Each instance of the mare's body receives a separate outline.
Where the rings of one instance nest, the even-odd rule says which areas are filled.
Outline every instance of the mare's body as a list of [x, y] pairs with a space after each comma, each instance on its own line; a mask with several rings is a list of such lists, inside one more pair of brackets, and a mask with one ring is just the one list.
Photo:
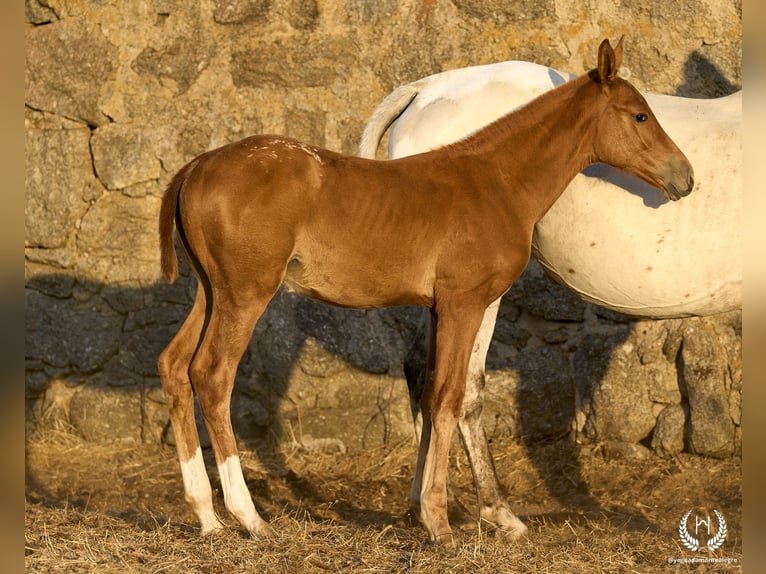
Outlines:
[[[587, 301], [617, 312], [644, 318], [667, 318], [710, 315], [742, 308], [743, 230], [742, 157], [742, 91], [724, 97], [701, 99], [647, 93], [643, 94], [662, 126], [694, 165], [697, 192], [685, 202], [665, 203], [659, 191], [637, 178], [604, 165], [593, 166], [576, 175], [553, 206], [535, 226], [531, 253], [551, 276]], [[388, 156], [392, 159], [429, 151], [459, 140], [575, 76], [531, 62], [510, 61], [445, 71], [398, 87], [378, 105], [365, 128], [360, 145], [360, 157], [373, 157], [389, 124]]]

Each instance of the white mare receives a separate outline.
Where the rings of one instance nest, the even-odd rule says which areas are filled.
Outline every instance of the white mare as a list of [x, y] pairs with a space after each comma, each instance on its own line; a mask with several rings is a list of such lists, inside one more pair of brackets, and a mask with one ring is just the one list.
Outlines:
[[[588, 301], [624, 314], [654, 318], [709, 315], [741, 308], [742, 258], [742, 91], [716, 99], [695, 99], [644, 93], [663, 128], [685, 153], [695, 169], [696, 192], [683, 202], [665, 202], [660, 191], [627, 174], [599, 163], [576, 177], [536, 228], [532, 253], [552, 277]], [[574, 76], [530, 62], [510, 61], [448, 71], [402, 86], [386, 98], [374, 112], [362, 136], [360, 156], [372, 158], [387, 127], [393, 122], [389, 139], [389, 159], [427, 151], [459, 139]]]
[[[690, 160], [695, 172], [695, 192], [680, 202], [665, 202], [660, 191], [629, 175], [599, 163], [578, 175], [535, 228], [532, 253], [549, 275], [584, 299], [611, 310], [638, 317], [663, 318], [710, 315], [741, 308], [742, 292], [742, 91], [716, 99], [695, 99], [644, 93], [663, 128]], [[537, 64], [519, 61], [506, 62], [458, 69], [436, 74], [397, 88], [376, 108], [363, 133], [359, 154], [373, 158], [385, 131], [393, 124], [389, 138], [389, 159], [423, 152], [458, 140], [574, 76]], [[498, 481], [481, 422], [485, 364], [500, 301], [488, 307], [471, 358], [459, 429], [473, 470], [482, 518], [489, 518], [502, 530], [512, 531], [518, 526], [503, 517], [513, 515]], [[410, 354], [405, 367], [418, 437], [420, 433], [417, 404], [425, 380], [422, 339]]]

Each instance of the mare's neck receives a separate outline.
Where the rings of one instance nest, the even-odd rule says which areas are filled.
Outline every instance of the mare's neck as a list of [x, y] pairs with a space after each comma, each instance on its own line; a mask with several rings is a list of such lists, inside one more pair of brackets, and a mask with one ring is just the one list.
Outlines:
[[[594, 104], [598, 97], [598, 88], [586, 74], [536, 98], [522, 108], [506, 115], [463, 141], [461, 145], [471, 153], [482, 157], [502, 180], [502, 188], [516, 201], [522, 201], [526, 206], [532, 225], [541, 219], [570, 182], [580, 171], [596, 160], [593, 144], [598, 113]], [[484, 169], [488, 165], [482, 161]]]

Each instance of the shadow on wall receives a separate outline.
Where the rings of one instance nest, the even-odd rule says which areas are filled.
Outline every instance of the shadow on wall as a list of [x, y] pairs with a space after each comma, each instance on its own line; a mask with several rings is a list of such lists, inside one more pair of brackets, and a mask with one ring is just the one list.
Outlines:
[[[279, 290], [259, 322], [238, 370], [233, 403], [235, 433], [258, 457], [271, 476], [285, 478], [297, 497], [325, 503], [309, 481], [288, 472], [281, 443], [298, 442], [302, 447], [342, 450], [356, 438], [356, 447], [402, 440], [411, 435], [406, 386], [402, 374], [404, 358], [417, 329], [422, 310], [410, 307], [363, 311], [336, 308]], [[27, 378], [28, 428], [67, 423], [86, 439], [98, 442], [121, 440], [174, 444], [156, 368], [157, 356], [175, 334], [189, 310], [197, 284], [180, 252], [181, 276], [173, 285], [161, 283], [142, 288], [79, 282], [68, 276], [41, 276], [30, 280], [27, 290]], [[548, 491], [566, 507], [579, 511], [599, 510], [598, 502], [590, 496], [579, 463], [579, 449], [575, 441], [557, 441], [557, 459], [545, 455], [541, 445], [570, 434], [576, 401], [585, 402], [601, 375], [600, 367], [631, 332], [630, 324], [608, 320], [607, 336], [594, 336], [598, 349], [588, 346], [581, 360], [590, 378], [579, 383], [571, 368], [571, 354], [576, 351], [570, 331], [581, 330], [586, 303], [539, 274], [525, 274], [504, 300], [494, 342], [488, 360], [490, 374], [487, 428], [489, 436], [512, 435], [522, 440]], [[371, 519], [346, 500], [344, 513], [350, 523]], [[39, 493], [49, 490], [28, 471], [26, 487]], [[217, 488], [219, 479], [207, 449], [210, 479]], [[592, 363], [591, 351], [599, 353], [599, 364]], [[200, 421], [203, 446], [209, 445]], [[514, 488], [500, 479], [511, 494]], [[533, 324], [546, 323], [542, 331]]]
[[[370, 311], [335, 308], [280, 290], [261, 318], [238, 370], [232, 404], [234, 428], [239, 440], [258, 453], [259, 458], [274, 477], [287, 477], [299, 500], [312, 492], [311, 484], [288, 472], [284, 463], [282, 443], [293, 442], [306, 449], [343, 450], [397, 442], [412, 435], [406, 405], [406, 387], [400, 372], [407, 343], [414, 335], [416, 308], [395, 308]], [[124, 441], [175, 444], [156, 367], [158, 355], [172, 339], [191, 308], [197, 285], [184, 254], [178, 249], [181, 276], [172, 286], [162, 282], [147, 287], [110, 285], [79, 281], [68, 275], [41, 275], [28, 281], [26, 292], [26, 394], [28, 431], [64, 426], [92, 442]], [[49, 491], [28, 471], [27, 487], [43, 494]], [[213, 485], [219, 484], [211, 453], [206, 449]], [[199, 426], [203, 448], [210, 444], [200, 417]], [[349, 516], [360, 514], [349, 507]]]
[[684, 82], [676, 91], [676, 95], [695, 98], [704, 97], [709, 98], [729, 95], [739, 90], [742, 86], [736, 86], [727, 79], [717, 66], [698, 50], [694, 50], [686, 62], [684, 68]]

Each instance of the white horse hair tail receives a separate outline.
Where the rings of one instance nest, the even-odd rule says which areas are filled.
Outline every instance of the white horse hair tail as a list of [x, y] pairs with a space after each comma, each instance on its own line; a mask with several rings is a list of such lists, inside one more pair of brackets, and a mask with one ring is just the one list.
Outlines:
[[361, 157], [374, 159], [381, 140], [386, 131], [410, 104], [419, 93], [419, 81], [399, 86], [385, 98], [374, 111], [363, 132], [360, 142], [358, 155]]

